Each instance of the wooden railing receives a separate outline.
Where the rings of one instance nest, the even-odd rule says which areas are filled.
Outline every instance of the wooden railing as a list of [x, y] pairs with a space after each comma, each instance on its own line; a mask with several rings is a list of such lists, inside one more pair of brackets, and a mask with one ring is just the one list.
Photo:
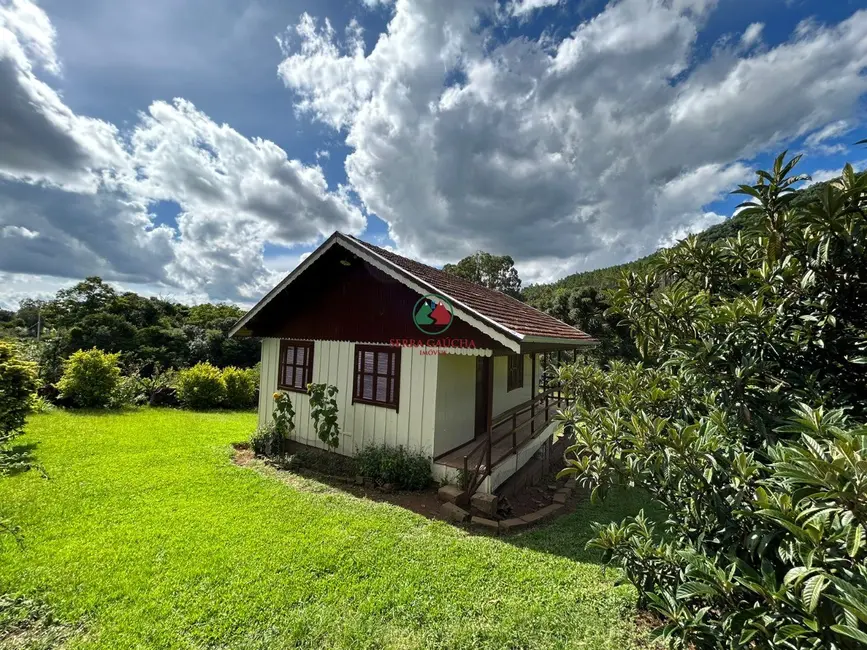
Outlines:
[[[485, 436], [463, 457], [464, 480], [468, 498], [472, 496], [484, 480], [491, 472], [492, 468], [510, 455], [517, 454], [520, 447], [530, 440], [552, 420], [558, 409], [568, 405], [569, 400], [561, 394], [558, 388], [551, 388], [539, 393], [536, 397], [501, 414], [494, 418]], [[494, 455], [494, 447], [511, 437], [511, 444]]]

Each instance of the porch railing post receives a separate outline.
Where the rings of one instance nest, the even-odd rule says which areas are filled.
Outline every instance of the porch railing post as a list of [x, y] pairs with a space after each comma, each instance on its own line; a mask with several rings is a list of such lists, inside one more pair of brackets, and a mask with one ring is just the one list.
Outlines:
[[512, 452], [516, 454], [517, 452], [517, 412], [514, 412], [512, 416]]
[[492, 435], [493, 425], [491, 424], [488, 429], [488, 433], [486, 449], [486, 474], [490, 474], [491, 472]]
[[538, 388], [536, 380], [536, 353], [531, 354], [531, 377], [532, 375], [531, 384], [531, 392], [532, 398], [530, 408], [531, 418], [530, 427], [531, 437], [535, 434], [535, 402], [538, 396]]

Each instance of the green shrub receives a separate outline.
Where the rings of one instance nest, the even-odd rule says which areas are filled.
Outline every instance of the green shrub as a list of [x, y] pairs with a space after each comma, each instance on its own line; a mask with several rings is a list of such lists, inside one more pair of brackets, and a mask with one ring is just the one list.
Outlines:
[[80, 350], [72, 354], [63, 364], [63, 374], [57, 385], [61, 398], [69, 400], [73, 405], [83, 408], [103, 408], [111, 405], [116, 390], [119, 384], [121, 375], [118, 365], [119, 354], [110, 354], [94, 348], [90, 350]]
[[764, 648], [853, 650], [867, 646], [867, 374], [867, 276], [867, 177], [846, 166], [838, 184], [824, 186], [815, 198], [799, 203], [791, 186], [804, 178], [789, 174], [797, 161], [778, 157], [771, 172], [760, 172], [757, 184], [739, 190], [752, 198], [743, 211], [755, 224], [733, 239], [706, 242], [693, 237], [661, 253], [645, 275], [628, 274], [610, 295], [611, 311], [630, 328], [646, 365], [614, 364], [606, 371], [584, 365], [560, 369], [561, 388], [575, 403], [560, 416], [574, 427], [574, 445], [568, 450], [569, 468], [596, 501], [614, 485], [637, 487], [651, 495], [665, 516], [653, 524], [642, 515], [596, 528], [590, 544], [622, 567], [644, 603], [665, 620], [657, 631], [670, 646], [681, 648]]
[[171, 368], [164, 370], [157, 364], [149, 376], [138, 376], [138, 383], [143, 403], [153, 406], [177, 406], [178, 402], [176, 394], [177, 372]]
[[281, 451], [282, 437], [273, 423], [268, 423], [267, 425], [259, 426], [253, 434], [251, 438], [251, 447], [256, 455], [264, 457], [276, 457]]
[[10, 342], [0, 340], [0, 474], [4, 473], [7, 444], [20, 433], [25, 423], [26, 415], [31, 411], [33, 404], [32, 400], [37, 387], [36, 370], [35, 364], [22, 359]]
[[250, 408], [254, 405], [256, 393], [256, 381], [253, 369], [242, 369], [234, 367], [228, 367], [223, 369], [222, 374], [226, 389], [226, 407], [232, 409], [246, 409]]
[[138, 406], [147, 402], [140, 377], [136, 375], [125, 375], [121, 376], [111, 398], [110, 405], [113, 408], [122, 408], [132, 406]]
[[45, 397], [37, 396], [32, 399], [32, 412], [41, 414], [50, 413], [56, 410], [56, 406]]
[[389, 484], [398, 489], [409, 490], [422, 490], [428, 487], [431, 481], [431, 470], [430, 459], [423, 454], [406, 450], [403, 446], [393, 447], [385, 445], [368, 446], [358, 452], [355, 459], [359, 474], [367, 478], [371, 478], [379, 485]]
[[210, 363], [204, 362], [179, 372], [177, 379], [177, 395], [180, 402], [184, 407], [195, 410], [207, 410], [221, 407], [226, 402], [226, 385], [221, 371]]
[[[15, 347], [9, 342], [0, 340], [0, 477], [17, 470], [27, 470], [30, 466], [28, 459], [13, 448], [10, 443], [21, 433], [27, 414], [32, 410], [34, 393], [37, 387], [36, 365], [20, 357]], [[0, 516], [0, 533], [8, 533], [17, 538], [18, 527]]]

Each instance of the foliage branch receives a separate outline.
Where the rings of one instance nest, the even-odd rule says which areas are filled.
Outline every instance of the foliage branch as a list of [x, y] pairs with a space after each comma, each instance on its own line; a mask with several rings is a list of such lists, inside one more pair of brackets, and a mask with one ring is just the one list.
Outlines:
[[323, 383], [310, 383], [307, 388], [310, 398], [311, 414], [318, 437], [331, 449], [338, 448], [340, 433], [338, 422], [338, 407], [335, 397], [339, 391], [336, 386]]
[[598, 528], [589, 545], [603, 550], [605, 559], [618, 563], [639, 591], [642, 601], [664, 619], [657, 631], [672, 647], [857, 648], [867, 644], [867, 427], [867, 365], [867, 236], [867, 176], [846, 165], [838, 181], [825, 185], [807, 201], [801, 201], [793, 186], [804, 178], [793, 173], [799, 159], [782, 154], [771, 171], [759, 171], [757, 182], [737, 190], [750, 198], [742, 207], [754, 224], [730, 238], [708, 241], [693, 237], [658, 256], [646, 273], [629, 273], [609, 295], [610, 311], [630, 330], [643, 361], [636, 364], [614, 363], [607, 369], [576, 365], [558, 370], [565, 389], [579, 399], [560, 416], [576, 431], [567, 469], [599, 500], [617, 483], [642, 488], [660, 505], [663, 516], [655, 521], [642, 515]]

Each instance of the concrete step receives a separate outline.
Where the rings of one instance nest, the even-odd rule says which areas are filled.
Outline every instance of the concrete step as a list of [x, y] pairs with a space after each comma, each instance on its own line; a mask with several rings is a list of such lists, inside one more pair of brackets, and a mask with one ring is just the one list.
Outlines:
[[458, 486], [450, 484], [439, 487], [438, 494], [438, 498], [441, 502], [448, 503], [455, 503], [464, 499], [465, 495], [465, 491]]

